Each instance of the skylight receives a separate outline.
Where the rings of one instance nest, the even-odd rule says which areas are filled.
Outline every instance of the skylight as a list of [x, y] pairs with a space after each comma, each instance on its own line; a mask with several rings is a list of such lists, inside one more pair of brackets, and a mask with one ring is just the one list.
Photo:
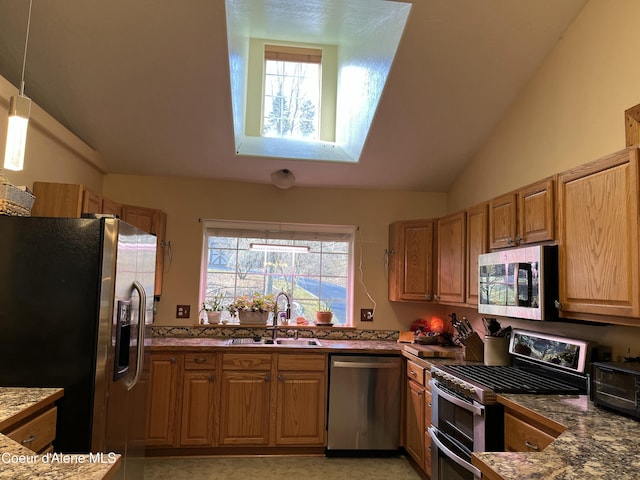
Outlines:
[[[411, 3], [380, 0], [226, 0], [227, 28], [236, 154], [261, 157], [277, 157], [293, 159], [358, 162], [411, 8]], [[335, 106], [335, 141], [271, 137], [247, 133], [247, 89], [249, 73], [249, 48], [251, 40], [257, 38], [277, 42], [299, 42], [308, 45], [337, 45], [337, 86]]]

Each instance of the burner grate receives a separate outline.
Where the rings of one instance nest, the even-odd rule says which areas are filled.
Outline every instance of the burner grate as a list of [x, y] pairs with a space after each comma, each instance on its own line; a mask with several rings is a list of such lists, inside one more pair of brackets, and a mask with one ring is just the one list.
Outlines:
[[447, 370], [464, 380], [475, 382], [491, 389], [496, 393], [525, 393], [548, 394], [576, 394], [580, 392], [579, 388], [520, 368], [507, 366], [463, 365], [447, 365]]

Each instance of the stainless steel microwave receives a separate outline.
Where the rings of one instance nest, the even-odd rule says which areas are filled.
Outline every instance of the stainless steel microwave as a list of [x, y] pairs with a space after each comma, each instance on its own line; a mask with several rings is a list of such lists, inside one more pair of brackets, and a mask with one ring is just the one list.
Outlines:
[[534, 320], [554, 320], [558, 318], [558, 312], [556, 305], [558, 299], [558, 251], [556, 245], [536, 245], [536, 246], [508, 249], [479, 255], [478, 268], [478, 288], [479, 294], [478, 313]]

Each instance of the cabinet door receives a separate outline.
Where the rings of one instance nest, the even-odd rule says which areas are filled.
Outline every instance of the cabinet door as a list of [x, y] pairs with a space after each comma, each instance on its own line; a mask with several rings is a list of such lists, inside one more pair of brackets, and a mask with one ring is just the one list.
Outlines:
[[389, 230], [390, 248], [393, 252], [389, 261], [389, 300], [394, 301], [430, 301], [433, 297], [433, 278], [434, 222], [430, 220], [421, 220], [417, 221], [404, 221], [391, 224]]
[[82, 212], [83, 193], [84, 189], [82, 185], [74, 184], [66, 184], [43, 182], [34, 182], [33, 187], [33, 192], [35, 196], [35, 200], [32, 210], [32, 216], [79, 218]]
[[466, 293], [466, 303], [476, 307], [478, 303], [478, 255], [488, 252], [488, 204], [483, 204], [467, 209], [467, 271], [466, 280], [467, 284]]
[[489, 202], [489, 222], [490, 244], [490, 248], [502, 248], [515, 246], [516, 242], [517, 226], [517, 212], [516, 205], [517, 197], [515, 193], [510, 193], [496, 198]]
[[121, 218], [122, 216], [122, 205], [107, 198], [103, 198], [102, 205], [102, 213], [106, 214], [115, 215]]
[[156, 354], [151, 355], [150, 385], [149, 398], [149, 407], [148, 411], [149, 417], [147, 439], [147, 444], [151, 446], [176, 446], [176, 431], [178, 401], [179, 381], [179, 374], [181, 370], [182, 355], [170, 354]]
[[182, 410], [180, 446], [211, 446], [214, 442], [213, 432], [214, 428], [214, 414], [216, 410], [215, 393], [215, 371], [199, 370], [185, 371], [183, 376], [182, 399]]
[[550, 240], [554, 240], [554, 178], [549, 178], [519, 190], [517, 202], [518, 210], [518, 235], [517, 239], [519, 244], [525, 244]]
[[122, 207], [122, 219], [148, 233], [154, 234], [157, 238], [156, 266], [154, 295], [158, 296], [162, 294], [164, 261], [164, 243], [166, 235], [166, 214], [160, 210], [126, 205]]
[[278, 374], [276, 428], [276, 445], [316, 445], [321, 446], [325, 444], [326, 418], [326, 372], [317, 372], [281, 371]]
[[541, 451], [549, 445], [556, 437], [549, 434], [508, 413], [504, 413], [505, 451], [518, 452], [526, 452], [528, 451], [537, 452]]
[[407, 381], [406, 400], [405, 439], [405, 448], [417, 464], [422, 468], [424, 467], [424, 439], [425, 435], [424, 424], [424, 389], [421, 385], [411, 381]]
[[466, 212], [461, 212], [456, 214], [445, 217], [438, 220], [437, 237], [438, 265], [437, 269], [438, 283], [438, 301], [444, 303], [465, 303], [465, 291], [466, 281], [465, 277], [466, 237]]
[[640, 233], [638, 219], [638, 149], [628, 149], [600, 160], [559, 175], [558, 180], [558, 240], [559, 244], [561, 316], [570, 316], [576, 313], [597, 314], [624, 317], [638, 317], [640, 313], [638, 274], [638, 237]]
[[101, 196], [90, 190], [85, 188], [83, 195], [82, 209], [82, 213], [96, 213], [98, 214], [103, 213], [102, 206], [103, 200]]
[[219, 445], [265, 445], [269, 444], [271, 372], [267, 371], [224, 371], [221, 380], [220, 436]]

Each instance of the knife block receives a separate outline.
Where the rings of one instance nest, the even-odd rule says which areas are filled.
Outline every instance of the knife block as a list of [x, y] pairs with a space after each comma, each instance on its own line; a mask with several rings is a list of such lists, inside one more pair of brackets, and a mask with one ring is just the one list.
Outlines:
[[464, 352], [465, 356], [465, 360], [469, 361], [473, 361], [484, 362], [484, 344], [482, 340], [477, 333], [474, 332], [461, 340], [465, 348]]

